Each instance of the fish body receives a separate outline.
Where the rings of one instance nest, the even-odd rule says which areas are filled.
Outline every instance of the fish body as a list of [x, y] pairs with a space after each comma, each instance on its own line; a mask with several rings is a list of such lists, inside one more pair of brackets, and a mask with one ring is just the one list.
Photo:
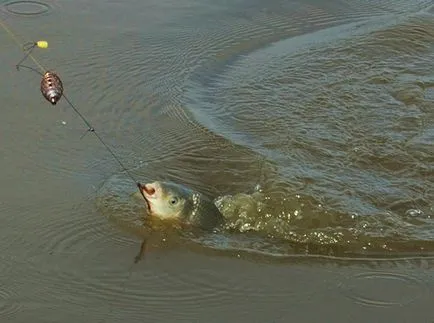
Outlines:
[[164, 219], [175, 219], [205, 229], [212, 229], [218, 226], [224, 222], [223, 216], [212, 200], [200, 193], [192, 190], [182, 185], [170, 182], [162, 182], [156, 181], [156, 182], [145, 184], [139, 187], [148, 207], [148, 212], [151, 216], [155, 216]]

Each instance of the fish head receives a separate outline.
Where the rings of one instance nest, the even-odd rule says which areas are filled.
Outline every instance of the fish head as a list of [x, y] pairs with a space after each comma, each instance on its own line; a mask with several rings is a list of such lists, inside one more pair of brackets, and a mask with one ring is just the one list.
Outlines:
[[155, 182], [140, 185], [140, 189], [148, 207], [148, 212], [150, 215], [158, 217], [162, 219], [177, 219], [185, 216], [186, 208], [190, 199], [192, 192], [183, 186], [173, 183], [155, 181]]

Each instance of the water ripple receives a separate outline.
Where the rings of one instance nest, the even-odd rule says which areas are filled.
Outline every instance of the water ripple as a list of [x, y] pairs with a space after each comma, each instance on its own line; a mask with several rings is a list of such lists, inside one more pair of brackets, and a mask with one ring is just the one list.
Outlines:
[[15, 291], [15, 286], [8, 285], [8, 287], [4, 286], [0, 286], [0, 320], [8, 320], [13, 318], [16, 313], [23, 311], [22, 304], [19, 300], [19, 295]]
[[[432, 216], [429, 175], [428, 158], [423, 144], [421, 150], [412, 148], [411, 143], [429, 133], [430, 115], [426, 113], [429, 100], [425, 93], [430, 84], [428, 79], [432, 68], [432, 42], [434, 38], [432, 17], [417, 13], [427, 2], [412, 7], [412, 14], [389, 15], [330, 28], [290, 38], [242, 55], [234, 55], [215, 65], [217, 74], [210, 78], [195, 77], [189, 92], [190, 111], [200, 123], [238, 144], [249, 148], [277, 162], [280, 173], [288, 181], [295, 178], [308, 180], [303, 192], [314, 201], [304, 207], [284, 203], [285, 197], [275, 195], [274, 189], [264, 191], [268, 201], [261, 197], [254, 200], [265, 205], [260, 212], [240, 195], [232, 202], [228, 199], [229, 228], [244, 232], [254, 231], [303, 243], [339, 243], [345, 250], [374, 251], [408, 251], [406, 243], [398, 241], [410, 239], [415, 242], [417, 252], [432, 250]], [[405, 216], [412, 209], [419, 210], [417, 219]], [[319, 203], [324, 208], [316, 216], [311, 213]], [[413, 201], [404, 209], [399, 207], [399, 201]], [[394, 241], [382, 240], [387, 235]]]
[[[419, 298], [427, 297], [429, 291], [425, 283], [420, 279], [404, 273], [384, 272], [364, 272], [352, 276], [342, 283], [340, 287], [344, 290], [344, 294], [349, 298], [359, 304], [366, 306], [383, 307], [404, 306], [416, 301]], [[377, 287], [381, 285], [381, 290]]]
[[32, 1], [28, 0], [26, 1], [11, 1], [7, 2], [3, 5], [4, 9], [7, 13], [19, 16], [35, 16], [44, 15], [49, 13], [53, 10], [52, 6], [44, 2], [38, 1]]

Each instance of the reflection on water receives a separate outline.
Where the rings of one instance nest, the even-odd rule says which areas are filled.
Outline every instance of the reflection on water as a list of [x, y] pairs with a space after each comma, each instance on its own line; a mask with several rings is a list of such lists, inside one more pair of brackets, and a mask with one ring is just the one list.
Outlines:
[[[204, 1], [120, 2], [100, 0], [95, 2], [1, 1], [0, 19], [13, 29], [21, 42], [47, 38], [51, 48], [34, 53], [44, 66], [55, 69], [62, 78], [68, 96], [140, 181], [171, 180], [213, 196], [227, 221], [220, 232], [156, 230], [144, 222], [145, 204], [133, 196], [136, 187], [93, 136], [80, 137], [87, 129], [62, 100], [54, 109], [40, 96], [38, 75], [16, 71], [14, 65], [22, 53], [4, 32], [0, 33], [2, 116], [0, 123], [0, 168], [1, 272], [8, 279], [0, 288], [0, 320], [25, 321], [48, 317], [52, 321], [141, 321], [145, 318], [164, 321], [253, 321], [319, 321], [337, 305], [345, 310], [332, 321], [345, 321], [363, 305], [363, 321], [379, 319], [370, 309], [395, 308], [388, 320], [427, 321], [428, 300], [432, 299], [433, 287], [430, 275], [434, 245], [434, 175], [433, 171], [434, 107], [434, 19], [431, 1], [270, 1], [240, 1], [226, 5]], [[144, 237], [147, 241], [145, 258], [132, 266]]]

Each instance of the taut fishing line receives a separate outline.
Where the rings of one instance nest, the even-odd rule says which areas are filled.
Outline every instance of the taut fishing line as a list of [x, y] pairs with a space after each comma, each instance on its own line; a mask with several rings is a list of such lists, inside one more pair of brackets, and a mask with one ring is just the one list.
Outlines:
[[[28, 42], [23, 45], [22, 48], [25, 53], [24, 57], [16, 64], [16, 69], [25, 68], [37, 73], [42, 77], [40, 84], [40, 90], [45, 99], [53, 105], [56, 105], [63, 95], [65, 100], [77, 115], [78, 115], [88, 128], [85, 134], [89, 132], [93, 133], [99, 141], [112, 156], [126, 174], [135, 182], [138, 189], [144, 199], [146, 200], [143, 192], [141, 183], [135, 179], [135, 178], [125, 166], [115, 153], [105, 142], [88, 120], [85, 118], [64, 93], [64, 86], [58, 74], [53, 71], [44, 70], [44, 68], [32, 54], [32, 52], [35, 48], [48, 49], [48, 42], [44, 40], [40, 40], [35, 42]], [[140, 250], [134, 259], [134, 262], [128, 270], [129, 274], [123, 284], [124, 291], [126, 283], [131, 276], [133, 266], [143, 259], [146, 251], [147, 243], [147, 238], [145, 238], [141, 244]], [[9, 35], [13, 39], [17, 45], [21, 47], [21, 44], [16, 35], [6, 26], [4, 22], [0, 19], [0, 25]], [[29, 57], [37, 66], [40, 70], [22, 64]], [[110, 312], [112, 309], [110, 306]]]
[[[53, 71], [45, 70], [41, 64], [36, 60], [32, 54], [32, 51], [36, 48], [41, 48], [43, 49], [48, 48], [48, 42], [44, 40], [38, 40], [40, 41], [26, 43], [22, 46], [26, 54], [16, 65], [17, 71], [21, 68], [26, 68], [37, 73], [42, 76], [40, 87], [41, 92], [45, 99], [53, 105], [56, 105], [63, 95], [65, 100], [73, 110], [82, 120], [88, 128], [87, 132], [92, 132], [99, 141], [112, 156], [122, 169], [136, 184], [142, 196], [144, 197], [141, 187], [142, 186], [125, 166], [120, 159], [110, 147], [106, 143], [95, 129], [79, 110], [74, 105], [64, 92], [64, 86], [58, 74]], [[11, 37], [19, 44], [18, 39], [6, 25], [0, 20], [0, 24]], [[29, 66], [22, 65], [29, 56], [41, 71]]]

